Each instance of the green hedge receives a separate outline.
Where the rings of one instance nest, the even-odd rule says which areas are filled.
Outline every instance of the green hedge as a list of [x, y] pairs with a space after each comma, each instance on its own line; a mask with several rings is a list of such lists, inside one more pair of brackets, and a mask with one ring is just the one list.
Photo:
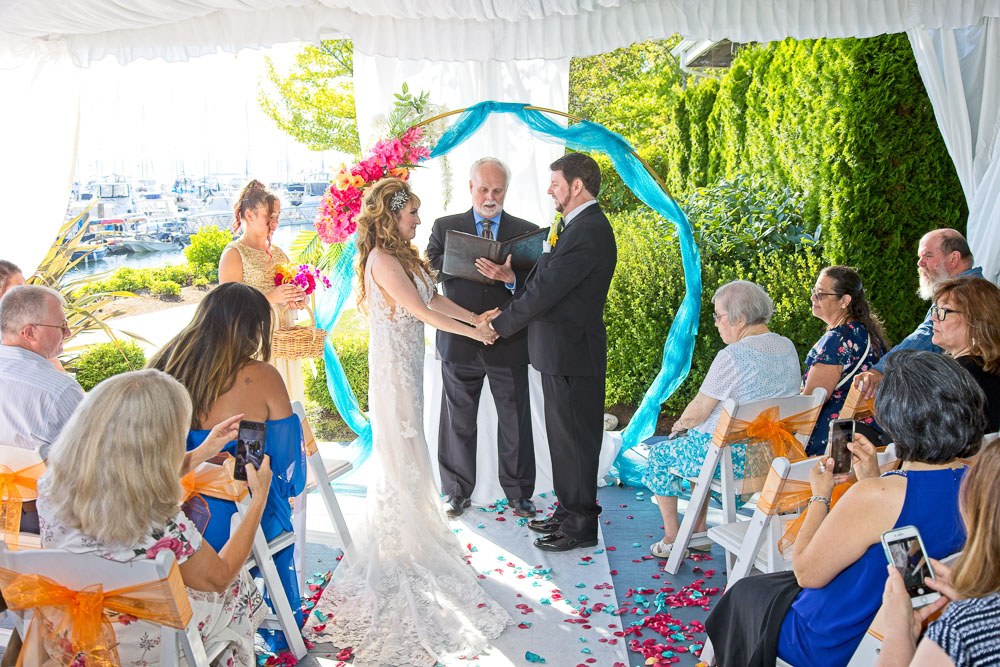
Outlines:
[[88, 391], [105, 379], [121, 373], [144, 368], [146, 361], [143, 349], [133, 341], [119, 340], [117, 346], [111, 342], [97, 344], [89, 346], [77, 359], [73, 365], [76, 380], [84, 390]]
[[177, 291], [168, 293], [179, 293], [180, 287], [194, 284], [203, 285], [217, 281], [217, 268], [206, 265], [189, 264], [137, 269], [126, 267], [119, 267], [108, 278], [88, 283], [76, 290], [74, 294], [80, 296], [100, 292], [105, 292], [150, 290], [153, 294], [161, 294], [154, 289], [154, 284], [171, 283], [177, 285]]
[[[368, 411], [368, 335], [353, 334], [332, 339], [348, 381], [354, 391], [362, 411]], [[306, 397], [311, 401], [329, 413], [335, 414], [339, 413], [327, 389], [324, 359], [318, 358], [303, 364]], [[315, 363], [315, 373], [313, 367]]]
[[203, 228], [191, 237], [189, 246], [185, 248], [184, 253], [188, 262], [194, 265], [205, 267], [214, 267], [217, 272], [222, 252], [233, 239], [232, 234], [227, 230], [222, 230], [215, 226]]
[[[952, 227], [964, 232], [967, 210], [961, 187], [939, 131], [906, 35], [896, 34], [864, 39], [792, 40], [744, 48], [719, 80], [689, 78], [684, 89], [677, 85], [660, 99], [669, 112], [660, 142], [643, 143], [635, 147], [664, 180], [673, 197], [682, 202], [698, 188], [747, 173], [775, 188], [802, 192], [803, 228], [820, 236], [825, 264], [846, 264], [857, 268], [865, 281], [866, 291], [894, 341], [904, 337], [920, 321], [927, 306], [916, 297], [915, 253], [920, 236], [933, 228]], [[627, 190], [607, 161], [603, 159], [605, 182], [600, 199], [607, 210], [620, 212], [645, 209]]]

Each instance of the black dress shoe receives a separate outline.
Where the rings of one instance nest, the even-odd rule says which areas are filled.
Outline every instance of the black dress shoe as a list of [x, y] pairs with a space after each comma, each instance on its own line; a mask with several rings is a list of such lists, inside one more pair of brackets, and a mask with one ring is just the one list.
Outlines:
[[554, 519], [554, 517], [548, 517], [550, 518], [528, 521], [528, 528], [532, 531], [546, 535], [552, 534], [559, 530], [562, 524], [562, 521]]
[[596, 546], [598, 542], [597, 538], [589, 540], [583, 540], [572, 537], [558, 530], [557, 532], [538, 538], [534, 541], [534, 545], [538, 548], [542, 550], [554, 552], [563, 552], [572, 550], [578, 548]]
[[536, 508], [530, 499], [526, 498], [521, 498], [517, 500], [510, 502], [509, 505], [512, 509], [515, 515], [520, 517], [531, 518], [536, 516]]
[[450, 495], [446, 500], [446, 514], [450, 517], [454, 518], [462, 515], [465, 509], [471, 506], [471, 500], [466, 497], [455, 495]]

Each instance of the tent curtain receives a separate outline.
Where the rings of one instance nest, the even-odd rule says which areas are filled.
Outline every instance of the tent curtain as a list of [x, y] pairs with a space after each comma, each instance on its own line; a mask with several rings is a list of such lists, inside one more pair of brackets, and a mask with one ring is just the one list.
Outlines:
[[937, 122], [962, 185], [969, 209], [967, 236], [977, 264], [983, 267], [985, 276], [996, 283], [1000, 277], [1000, 18], [985, 18], [973, 26], [959, 30], [949, 29], [932, 30], [914, 29], [907, 31], [921, 75], [934, 109]]
[[26, 278], [34, 271], [50, 246], [64, 220], [71, 187], [76, 156], [80, 108], [80, 72], [72, 63], [64, 43], [58, 41], [42, 45], [13, 66], [5, 69], [0, 66], [0, 90], [4, 91], [4, 103], [0, 105], [0, 144], [3, 158], [0, 162], [0, 201], [4, 201], [4, 247], [0, 257], [19, 265]]

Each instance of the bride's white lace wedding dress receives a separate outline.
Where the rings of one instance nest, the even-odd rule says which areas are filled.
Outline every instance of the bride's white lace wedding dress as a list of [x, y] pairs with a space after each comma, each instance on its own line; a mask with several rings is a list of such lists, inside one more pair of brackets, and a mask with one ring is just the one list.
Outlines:
[[[306, 625], [305, 636], [343, 648], [354, 647], [355, 666], [414, 665], [429, 667], [446, 656], [475, 655], [512, 623], [510, 615], [483, 591], [472, 568], [462, 558], [462, 547], [448, 525], [434, 481], [423, 430], [423, 386], [424, 324], [401, 306], [390, 307], [370, 272], [377, 250], [369, 256], [365, 275], [370, 327], [369, 352], [369, 405], [374, 440], [365, 516], [360, 526], [352, 526], [356, 558], [345, 557], [316, 606]], [[434, 293], [431, 278], [425, 274], [415, 281], [422, 300], [428, 304]]]

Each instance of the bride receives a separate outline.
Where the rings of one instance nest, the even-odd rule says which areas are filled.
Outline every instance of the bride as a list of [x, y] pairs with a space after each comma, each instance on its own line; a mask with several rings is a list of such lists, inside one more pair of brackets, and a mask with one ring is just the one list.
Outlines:
[[411, 242], [418, 224], [418, 199], [403, 180], [385, 177], [367, 191], [357, 221], [359, 303], [369, 314], [369, 402], [373, 437], [372, 474], [368, 485], [366, 511], [362, 525], [354, 529], [355, 558], [344, 558], [305, 626], [308, 637], [354, 649], [355, 665], [431, 665], [447, 656], [476, 654], [513, 622], [509, 614], [481, 589], [475, 573], [463, 559], [460, 544], [448, 526], [433, 479], [422, 425], [423, 391], [424, 324], [491, 344], [494, 338], [485, 341], [473, 326], [482, 318], [435, 292], [428, 265]]

